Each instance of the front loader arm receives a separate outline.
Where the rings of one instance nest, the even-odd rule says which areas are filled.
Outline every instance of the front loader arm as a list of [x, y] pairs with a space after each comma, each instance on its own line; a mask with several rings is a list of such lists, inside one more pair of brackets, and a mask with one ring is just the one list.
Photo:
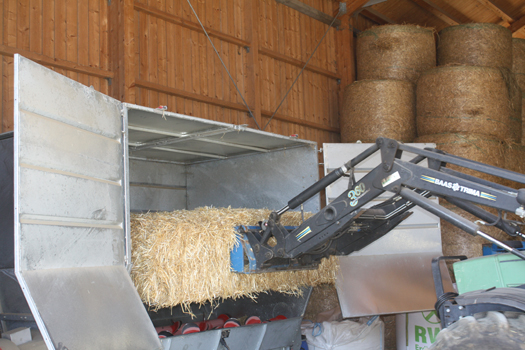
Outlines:
[[[332, 255], [345, 255], [361, 249], [389, 232], [410, 215], [409, 209], [417, 205], [472, 234], [481, 236], [524, 259], [524, 255], [483, 233], [477, 225], [427, 199], [431, 195], [447, 199], [459, 207], [485, 220], [495, 219], [495, 226], [512, 235], [522, 235], [518, 225], [490, 213], [477, 206], [482, 205], [525, 216], [525, 189], [519, 191], [447, 168], [448, 163], [498, 176], [525, 184], [525, 175], [502, 169], [430, 149], [423, 150], [403, 144], [391, 139], [379, 138], [374, 145], [325, 177], [291, 200], [284, 208], [271, 214], [269, 218], [258, 227], [241, 230], [253, 267], [252, 272], [312, 268], [316, 267], [322, 258]], [[376, 152], [381, 152], [381, 163], [357, 182], [350, 178], [349, 188], [319, 212], [294, 229], [286, 229], [280, 222], [281, 215], [290, 209], [294, 209], [341, 177], [349, 170]], [[364, 207], [385, 192], [393, 193], [393, 197], [369, 209]], [[403, 151], [416, 155], [410, 162], [400, 160]], [[424, 159], [428, 159], [428, 167], [418, 164]]]

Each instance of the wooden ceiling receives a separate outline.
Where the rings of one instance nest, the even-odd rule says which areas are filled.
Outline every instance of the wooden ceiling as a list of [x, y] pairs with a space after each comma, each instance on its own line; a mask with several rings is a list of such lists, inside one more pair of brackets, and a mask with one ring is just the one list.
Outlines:
[[[366, 18], [369, 25], [394, 24], [415, 24], [434, 28], [439, 31], [446, 27], [459, 24], [472, 23], [492, 23], [499, 24], [508, 28], [512, 31], [514, 37], [525, 38], [525, 1], [521, 0], [389, 0], [357, 10], [358, 16]], [[346, 0], [348, 8], [352, 8], [352, 4], [362, 2], [358, 0]], [[360, 25], [355, 27], [362, 30], [367, 28], [358, 28], [363, 26], [364, 21], [359, 21]]]

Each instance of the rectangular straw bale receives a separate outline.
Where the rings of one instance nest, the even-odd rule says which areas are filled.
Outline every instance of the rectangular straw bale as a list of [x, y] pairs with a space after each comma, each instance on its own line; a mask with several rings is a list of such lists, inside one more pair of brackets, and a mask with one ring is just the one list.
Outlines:
[[[217, 302], [223, 298], [256, 297], [259, 292], [276, 291], [288, 293], [298, 293], [300, 287], [307, 285], [315, 286], [324, 283], [334, 283], [338, 264], [336, 258], [324, 259], [318, 270], [279, 272], [247, 275], [232, 273], [230, 266], [230, 251], [236, 243], [236, 234], [234, 227], [241, 225], [254, 225], [259, 221], [267, 219], [271, 211], [264, 209], [240, 209], [203, 207], [191, 211], [185, 210], [140, 214], [131, 214], [132, 264], [131, 276], [141, 298], [145, 303], [156, 309], [180, 305], [187, 311], [191, 303]], [[299, 225], [301, 221], [301, 214], [297, 212], [288, 212], [282, 216], [281, 222], [286, 225]]]

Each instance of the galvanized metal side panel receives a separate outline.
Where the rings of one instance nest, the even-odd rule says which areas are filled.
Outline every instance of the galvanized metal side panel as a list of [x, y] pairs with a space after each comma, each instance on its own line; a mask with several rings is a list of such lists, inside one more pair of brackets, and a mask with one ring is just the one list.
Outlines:
[[24, 58], [15, 55], [15, 136], [14, 140], [15, 208], [15, 270], [23, 291], [49, 349], [101, 349], [160, 348], [160, 344], [145, 310], [126, 270], [126, 263], [129, 259], [129, 210], [127, 168], [126, 114], [121, 114], [121, 103]]
[[[432, 257], [442, 256], [440, 222], [439, 218], [416, 206], [411, 216], [388, 234], [359, 251], [339, 258], [340, 268], [336, 282], [339, 299], [344, 317], [356, 317], [370, 315], [418, 311], [432, 309], [436, 299], [431, 271], [431, 263]], [[339, 167], [360, 153], [369, 148], [372, 144], [323, 144], [325, 174]], [[358, 165], [355, 170], [356, 181], [360, 179], [382, 162], [379, 151]], [[339, 180], [327, 188], [327, 203], [348, 188], [348, 177]], [[392, 196], [390, 193], [385, 193], [366, 207], [377, 204]], [[447, 288], [452, 287], [447, 271], [443, 271]], [[434, 147], [434, 144], [412, 144], [419, 148]], [[414, 155], [405, 152], [402, 159], [409, 161]]]
[[161, 347], [153, 327], [144, 320], [145, 310], [124, 266], [120, 265], [88, 268], [53, 269], [25, 271], [22, 274], [27, 281], [29, 289], [39, 293], [33, 293], [35, 304], [39, 306], [39, 314], [44, 321], [56, 349], [64, 350], [89, 349], [157, 349]]
[[[221, 337], [221, 330], [211, 330], [208, 331], [166, 338], [162, 339], [161, 342], [164, 350], [216, 350], [218, 349]], [[237, 349], [231, 348], [231, 350], [235, 350]]]
[[177, 164], [163, 163], [152, 161], [130, 160], [129, 168], [130, 170], [130, 190], [131, 212], [164, 211], [169, 211], [186, 209], [186, 166]]
[[258, 325], [251, 325], [240, 327], [230, 329], [230, 332], [228, 337], [224, 339], [224, 343], [229, 347], [227, 348], [223, 346], [218, 349], [222, 350], [226, 350], [228, 349], [232, 350], [236, 349], [241, 350], [260, 350], [262, 341], [267, 329], [267, 324], [260, 324]]
[[260, 350], [270, 350], [283, 347], [294, 347], [292, 348], [300, 347], [300, 344], [296, 344], [300, 341], [300, 327], [302, 320], [301, 316], [275, 322], [268, 323], [265, 335], [261, 343]]
[[[275, 210], [282, 208], [291, 199], [318, 180], [318, 169], [317, 152], [313, 147], [302, 147], [235, 158], [192, 165], [188, 167], [188, 209], [212, 205], [217, 207], [252, 208], [267, 208]], [[304, 204], [305, 211], [317, 212], [320, 206], [318, 194]]]

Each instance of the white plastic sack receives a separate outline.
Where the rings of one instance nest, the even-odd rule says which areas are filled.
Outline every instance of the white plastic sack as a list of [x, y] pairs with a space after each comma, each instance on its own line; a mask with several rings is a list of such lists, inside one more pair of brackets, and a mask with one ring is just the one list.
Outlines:
[[302, 332], [306, 337], [309, 350], [380, 350], [384, 349], [383, 335], [384, 325], [382, 321], [378, 317], [368, 324], [369, 319], [361, 318], [360, 322], [356, 322], [348, 320], [327, 322], [323, 322], [319, 324], [310, 324], [302, 326]]

